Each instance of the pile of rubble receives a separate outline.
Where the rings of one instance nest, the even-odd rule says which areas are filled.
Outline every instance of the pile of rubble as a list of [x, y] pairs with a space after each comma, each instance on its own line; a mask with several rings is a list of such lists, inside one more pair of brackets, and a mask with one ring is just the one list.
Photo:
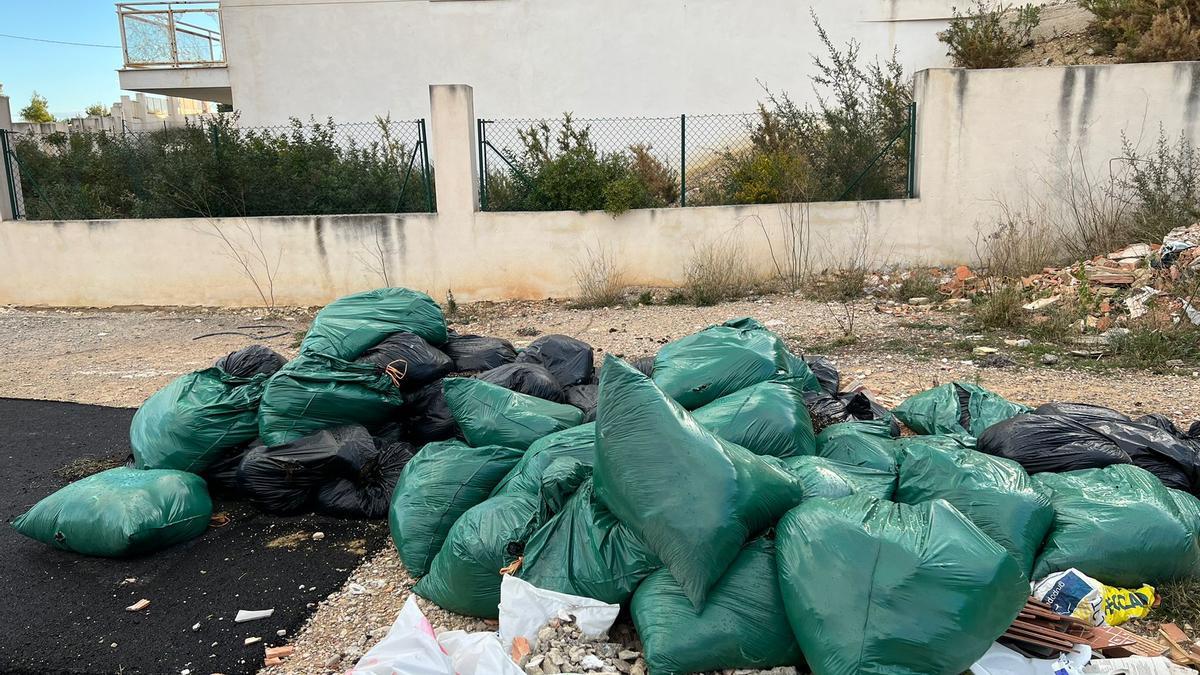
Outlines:
[[[518, 637], [514, 642], [512, 656], [528, 675], [549, 675], [561, 673], [592, 672], [604, 674], [646, 675], [647, 667], [640, 651], [631, 650], [624, 646], [630, 642], [629, 636], [614, 642], [588, 638], [573, 621], [554, 619], [538, 631], [535, 650], [531, 650], [528, 641]], [[622, 626], [628, 633], [627, 626]]]

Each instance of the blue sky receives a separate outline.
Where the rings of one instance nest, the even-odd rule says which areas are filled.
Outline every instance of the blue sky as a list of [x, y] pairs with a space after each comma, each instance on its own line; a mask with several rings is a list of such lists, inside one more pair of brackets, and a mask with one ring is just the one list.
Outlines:
[[[18, 118], [19, 109], [26, 106], [34, 89], [48, 99], [51, 112], [60, 117], [79, 113], [90, 104], [100, 102], [109, 105], [119, 100], [120, 92], [116, 71], [122, 64], [121, 49], [74, 46], [31, 41], [0, 36], [0, 81], [11, 100], [13, 117]], [[120, 37], [114, 3], [103, 0], [0, 0], [0, 34], [15, 35], [42, 39], [120, 46]]]

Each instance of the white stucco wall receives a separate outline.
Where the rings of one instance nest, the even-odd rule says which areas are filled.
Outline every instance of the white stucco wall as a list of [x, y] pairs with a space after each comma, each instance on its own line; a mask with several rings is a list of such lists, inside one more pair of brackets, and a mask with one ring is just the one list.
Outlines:
[[331, 116], [340, 121], [368, 121], [387, 112], [401, 120], [428, 116], [426, 88], [429, 83], [467, 82], [475, 87], [475, 112], [486, 118], [555, 117], [569, 110], [580, 117], [633, 116], [750, 112], [764, 95], [760, 82], [804, 101], [811, 99], [812, 54], [824, 54], [809, 14], [810, 6], [839, 47], [852, 38], [861, 42], [864, 57], [888, 57], [896, 46], [908, 71], [950, 65], [935, 33], [945, 27], [955, 0], [475, 0], [222, 0], [224, 36], [234, 103], [246, 125], [278, 123], [290, 117]]

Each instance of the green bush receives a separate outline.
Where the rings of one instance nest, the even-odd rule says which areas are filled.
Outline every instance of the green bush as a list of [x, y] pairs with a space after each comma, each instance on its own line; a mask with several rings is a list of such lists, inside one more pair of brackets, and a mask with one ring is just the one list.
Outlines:
[[419, 160], [404, 182], [412, 149], [393, 137], [394, 125], [382, 118], [369, 131], [374, 140], [364, 143], [339, 138], [339, 126], [332, 121], [303, 123], [294, 118], [285, 130], [240, 129], [235, 116], [218, 116], [201, 123], [144, 133], [120, 135], [103, 132], [56, 133], [41, 138], [18, 136], [14, 148], [19, 161], [26, 215], [30, 219], [83, 219], [383, 213], [427, 210], [427, 202]]
[[520, 155], [513, 160], [513, 172], [489, 171], [486, 184], [487, 209], [502, 211], [523, 211], [569, 210], [580, 211], [604, 210], [615, 215], [631, 209], [665, 207], [678, 200], [679, 186], [672, 171], [650, 154], [648, 146], [636, 145], [621, 151], [601, 152], [592, 139], [589, 126], [578, 127], [570, 114], [566, 114], [557, 134], [553, 134], [548, 123], [542, 122], [518, 132], [522, 147]]
[[1080, 4], [1096, 16], [1089, 28], [1103, 49], [1115, 54], [1124, 61], [1135, 62], [1175, 61], [1200, 60], [1200, 0], [1081, 0]]
[[1131, 229], [1129, 240], [1158, 242], [1172, 229], [1200, 221], [1200, 154], [1183, 133], [1173, 145], [1167, 138], [1162, 129], [1153, 150], [1144, 155], [1138, 152], [1127, 138], [1123, 138], [1123, 158], [1129, 169], [1122, 184], [1132, 193], [1134, 206], [1131, 213]]
[[[1040, 22], [1040, 7], [1029, 4], [1015, 8], [1008, 5], [992, 3], [986, 0], [976, 0], [974, 10], [964, 17], [955, 7], [953, 17], [947, 30], [939, 34], [938, 39], [949, 46], [948, 54], [955, 66], [975, 69], [1006, 68], [1015, 66], [1024, 46], [1031, 38], [1032, 32]], [[1010, 19], [1005, 16], [1010, 10], [1014, 14]]]
[[752, 128], [749, 147], [725, 151], [698, 179], [696, 203], [707, 204], [886, 199], [905, 197], [907, 189], [909, 141], [907, 132], [912, 88], [895, 53], [884, 63], [860, 64], [861, 45], [852, 39], [842, 50], [836, 46], [814, 15], [814, 23], [827, 56], [813, 58], [818, 71], [812, 82], [820, 95], [816, 106], [799, 106], [786, 94], [769, 93]]

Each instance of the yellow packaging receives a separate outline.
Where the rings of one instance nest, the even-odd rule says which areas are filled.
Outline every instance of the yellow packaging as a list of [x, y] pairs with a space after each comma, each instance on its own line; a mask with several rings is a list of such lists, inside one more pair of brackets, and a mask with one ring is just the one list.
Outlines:
[[1155, 603], [1155, 589], [1147, 584], [1134, 590], [1103, 586], [1103, 608], [1106, 624], [1110, 626], [1118, 626], [1132, 619], [1145, 618], [1150, 612]]

